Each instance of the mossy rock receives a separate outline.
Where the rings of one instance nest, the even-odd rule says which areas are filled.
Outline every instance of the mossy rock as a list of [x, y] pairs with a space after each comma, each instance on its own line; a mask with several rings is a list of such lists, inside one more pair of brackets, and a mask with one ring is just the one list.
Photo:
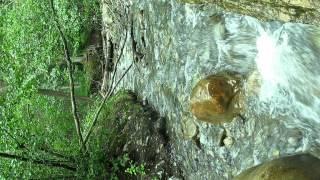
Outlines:
[[[152, 107], [145, 104], [131, 91], [119, 91], [106, 102], [100, 117], [96, 128], [97, 130], [92, 137], [96, 138], [99, 134], [99, 140], [93, 142], [100, 143], [100, 145], [105, 151], [106, 157], [116, 159], [117, 157], [121, 157], [125, 154], [128, 154], [130, 160], [138, 164], [144, 164], [145, 166], [146, 175], [142, 177], [138, 176], [133, 176], [122, 171], [117, 172], [120, 179], [137, 179], [151, 177], [160, 177], [164, 178], [173, 176], [179, 172], [177, 168], [173, 167], [167, 151], [168, 140], [166, 129], [166, 119], [160, 116]], [[107, 168], [112, 168], [112, 164], [109, 164]], [[158, 172], [162, 172], [162, 176], [158, 176]]]
[[300, 155], [295, 155], [273, 160], [251, 168], [246, 170], [236, 177], [235, 176], [234, 180], [320, 180], [320, 160], [312, 155], [306, 154], [298, 154]]

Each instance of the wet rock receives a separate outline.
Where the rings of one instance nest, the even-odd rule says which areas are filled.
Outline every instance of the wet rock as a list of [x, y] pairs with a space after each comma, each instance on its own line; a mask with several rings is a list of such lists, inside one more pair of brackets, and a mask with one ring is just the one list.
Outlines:
[[198, 131], [198, 129], [196, 125], [192, 119], [188, 118], [184, 118], [182, 121], [182, 131], [184, 138], [189, 139], [191, 139], [197, 135]]
[[320, 179], [320, 170], [319, 172], [320, 164], [320, 159], [308, 154], [301, 154], [299, 155], [295, 155], [273, 160], [254, 167], [247, 170], [242, 173], [233, 179], [237, 180], [316, 180]]
[[226, 11], [244, 15], [251, 16], [257, 18], [261, 20], [276, 20], [288, 22], [300, 22], [308, 24], [312, 24], [317, 25], [319, 22], [320, 11], [319, 10], [319, 4], [317, 0], [283, 0], [279, 1], [269, 0], [265, 0], [253, 3], [251, 0], [240, 0], [236, 1], [232, 0], [223, 0], [219, 1], [211, 0], [178, 0], [185, 3], [199, 4], [210, 3], [215, 3], [219, 7], [220, 7]]
[[221, 147], [225, 147], [230, 148], [234, 143], [234, 138], [230, 136], [230, 132], [227, 131], [229, 130], [224, 129], [222, 133], [220, 133], [220, 139], [219, 146]]
[[234, 139], [231, 137], [226, 137], [223, 141], [224, 145], [228, 148], [230, 148], [234, 143]]
[[193, 115], [197, 117], [197, 119], [202, 121], [215, 124], [220, 123], [230, 122], [233, 118], [238, 113], [234, 106], [233, 98], [234, 98], [238, 91], [238, 87], [239, 81], [237, 78], [231, 76], [225, 75], [211, 75], [199, 81], [195, 87], [193, 88], [190, 100], [191, 111]]
[[[141, 100], [132, 92], [128, 92], [124, 91], [116, 94], [113, 98], [114, 106], [111, 113], [107, 115], [109, 119], [105, 121], [109, 123], [105, 126], [111, 127], [119, 135], [115, 135], [117, 142], [112, 144], [116, 150], [109, 151], [116, 155], [111, 154], [110, 156], [117, 156], [125, 154], [128, 154], [129, 158], [138, 164], [145, 164], [146, 172], [146, 177], [157, 177], [160, 179], [167, 178], [173, 176], [179, 176], [179, 169], [173, 166], [173, 163], [169, 156], [171, 152], [170, 148], [170, 139], [168, 139], [166, 125], [166, 119], [162, 117], [150, 106], [143, 106]], [[132, 177], [121, 178], [122, 179], [136, 179]]]
[[249, 75], [245, 84], [246, 92], [247, 96], [258, 96], [261, 88], [262, 81], [260, 73], [256, 70], [254, 71]]

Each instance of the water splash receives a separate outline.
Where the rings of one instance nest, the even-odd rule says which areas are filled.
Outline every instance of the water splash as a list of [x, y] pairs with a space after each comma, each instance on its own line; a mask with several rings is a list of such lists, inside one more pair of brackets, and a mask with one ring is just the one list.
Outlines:
[[320, 65], [319, 58], [319, 48], [317, 40], [320, 37], [318, 32], [306, 25], [298, 25], [303, 27], [297, 28], [297, 25], [293, 26], [290, 24], [286, 24], [273, 32], [262, 31], [260, 35], [257, 39], [256, 45], [258, 52], [256, 59], [255, 59], [257, 67], [262, 79], [262, 83], [259, 96], [261, 101], [270, 102], [276, 108], [280, 109], [284, 107], [293, 113], [293, 120], [290, 121], [305, 128], [312, 128], [319, 132], [320, 132], [320, 128], [311, 124], [316, 123], [318, 126], [320, 122], [320, 92], [318, 87], [320, 87], [319, 69]]
[[279, 66], [280, 53], [276, 43], [274, 40], [274, 37], [270, 36], [267, 32], [262, 32], [260, 37], [258, 38], [257, 39], [257, 48], [258, 52], [256, 60], [257, 66], [257, 68], [260, 73], [261, 74], [263, 83], [261, 88], [260, 97], [261, 100], [264, 101], [269, 99], [274, 95], [278, 85], [281, 83], [281, 70], [280, 72], [278, 68], [274, 68]]

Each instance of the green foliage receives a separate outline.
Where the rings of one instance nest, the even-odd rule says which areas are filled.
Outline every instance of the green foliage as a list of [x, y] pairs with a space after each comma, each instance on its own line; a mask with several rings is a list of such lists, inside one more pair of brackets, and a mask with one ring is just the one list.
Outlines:
[[144, 175], [146, 174], [145, 169], [145, 165], [143, 164], [138, 165], [131, 160], [129, 162], [130, 166], [125, 170], [125, 172], [130, 174], [131, 175], [135, 175], [133, 176], [140, 175]]
[[[129, 109], [137, 109], [141, 110], [134, 102], [134, 97], [126, 91], [120, 91], [109, 99], [107, 101], [99, 117], [98, 122], [88, 143], [88, 157], [84, 157], [81, 162], [81, 169], [83, 169], [82, 174], [77, 175], [80, 177], [85, 177], [88, 179], [118, 179], [123, 176], [128, 177], [140, 176], [145, 174], [145, 165], [136, 163], [131, 159], [130, 159], [128, 154], [122, 152], [122, 147], [125, 143], [127, 134], [122, 131], [128, 119], [128, 114], [125, 115]], [[85, 131], [89, 128], [92, 123], [93, 117], [99, 104], [98, 100], [90, 111], [89, 111], [85, 120]], [[138, 118], [141, 112], [134, 112], [132, 115]]]
[[[7, 88], [6, 92], [0, 94], [0, 151], [23, 156], [32, 159], [44, 159], [58, 161], [62, 161], [59, 157], [44, 151], [46, 149], [73, 157], [77, 157], [79, 153], [78, 138], [75, 133], [75, 129], [69, 101], [38, 95], [38, 88], [57, 89], [67, 85], [67, 76], [65, 71], [59, 69], [58, 64], [62, 61], [64, 56], [59, 35], [54, 23], [49, 1], [37, 0], [17, 0], [0, 2], [0, 80], [6, 82]], [[54, 0], [55, 8], [59, 17], [60, 22], [67, 37], [72, 54], [76, 54], [85, 46], [89, 32], [96, 27], [99, 19], [99, 0]], [[0, 158], [0, 179], [28, 179], [32, 177], [38, 178], [55, 175], [70, 175], [70, 171], [59, 168], [48, 167], [30, 162], [23, 162], [16, 160]], [[87, 86], [83, 84], [86, 74], [78, 72], [76, 82], [81, 84], [78, 94], [88, 95]], [[88, 105], [80, 105], [80, 115], [84, 116]]]

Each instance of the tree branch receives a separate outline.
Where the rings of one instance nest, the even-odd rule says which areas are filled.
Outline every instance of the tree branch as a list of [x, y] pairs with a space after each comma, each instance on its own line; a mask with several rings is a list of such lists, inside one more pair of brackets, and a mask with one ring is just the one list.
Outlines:
[[96, 113], [95, 114], [92, 125], [91, 125], [87, 134], [84, 139], [84, 146], [85, 146], [93, 130], [93, 128], [95, 125], [98, 119], [102, 109], [106, 101], [111, 95], [117, 86], [122, 80], [124, 77], [128, 72], [131, 68], [133, 64], [133, 61], [131, 64], [123, 74], [119, 80], [117, 82], [113, 88], [110, 88], [110, 90], [104, 97]]
[[60, 179], [64, 179], [62, 180], [67, 179], [75, 179], [80, 178], [74, 175], [68, 175], [70, 176], [66, 175], [56, 175], [58, 176], [47, 177], [33, 178], [29, 179], [32, 180], [45, 180]]
[[72, 156], [68, 156], [55, 151], [46, 147], [40, 147], [39, 149], [45, 153], [49, 154], [50, 155], [55, 156], [57, 158], [63, 159], [67, 161], [68, 162], [76, 163], [75, 162], [75, 160]]
[[70, 51], [67, 45], [67, 41], [64, 34], [61, 29], [62, 29], [59, 23], [54, 6], [53, 0], [50, 0], [51, 8], [53, 13], [55, 24], [60, 35], [60, 37], [62, 41], [65, 55], [65, 59], [67, 63], [68, 72], [69, 78], [69, 82], [71, 99], [72, 111], [75, 124], [77, 133], [78, 134], [80, 147], [83, 147], [84, 143], [83, 142], [83, 138], [80, 126], [80, 122], [79, 117], [77, 113], [77, 109], [75, 97], [74, 92], [74, 88], [73, 71], [72, 62], [70, 56]]
[[114, 68], [115, 68], [111, 79], [111, 83], [106, 94], [104, 96], [102, 101], [99, 106], [99, 107], [94, 116], [93, 122], [90, 127], [88, 131], [88, 132], [84, 138], [84, 144], [82, 145], [86, 146], [86, 144], [93, 130], [93, 128], [96, 124], [102, 109], [106, 101], [112, 94], [118, 85], [131, 68], [133, 64], [133, 61], [132, 63], [123, 74], [116, 84], [114, 85], [116, 73], [117, 71], [117, 67], [123, 54], [127, 39], [128, 33], [127, 27], [125, 30], [125, 36], [124, 41], [120, 50], [119, 56], [117, 58]]
[[0, 157], [8, 159], [13, 159], [26, 162], [31, 162], [35, 164], [43, 165], [48, 166], [62, 168], [73, 171], [76, 171], [76, 168], [59, 162], [56, 162], [48, 160], [42, 160], [29, 158], [17, 155], [1, 152], [0, 153]]
[[[61, 91], [57, 91], [49, 89], [38, 89], [38, 93], [42, 95], [55, 97], [68, 98], [69, 98], [70, 95], [68, 93]], [[93, 102], [93, 99], [89, 98], [91, 97], [83, 96], [75, 96], [75, 98], [76, 98], [80, 101], [89, 102]]]
[[[62, 159], [67, 160], [65, 161], [75, 163], [75, 159], [73, 157], [64, 155], [48, 148], [46, 147], [40, 147], [39, 150], [43, 152], [56, 157]], [[15, 142], [19, 149], [25, 149], [30, 152], [31, 151], [26, 144], [26, 140], [23, 141], [25, 142], [21, 142], [15, 137], [7, 130], [5, 128], [1, 128], [0, 126], [0, 129], [4, 129], [2, 130]]]
[[115, 81], [115, 77], [117, 70], [118, 63], [120, 62], [121, 57], [122, 57], [125, 46], [127, 39], [128, 30], [126, 30], [124, 42], [121, 48], [120, 53], [116, 61], [114, 68], [113, 77], [112, 75], [112, 80], [108, 89], [107, 94], [110, 93], [110, 92], [113, 87], [114, 81]]

